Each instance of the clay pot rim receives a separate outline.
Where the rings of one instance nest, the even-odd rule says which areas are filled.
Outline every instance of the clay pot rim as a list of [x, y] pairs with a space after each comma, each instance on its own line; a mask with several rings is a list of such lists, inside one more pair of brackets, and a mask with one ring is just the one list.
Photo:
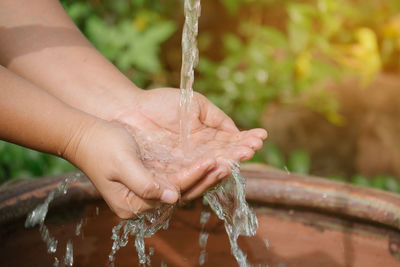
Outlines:
[[[287, 173], [262, 164], [243, 164], [242, 173], [247, 179], [247, 192], [246, 196], [249, 201], [264, 204], [273, 204], [309, 208], [324, 212], [356, 218], [369, 222], [376, 223], [400, 230], [400, 196], [392, 193], [374, 189], [361, 187], [317, 177], [299, 175]], [[59, 182], [74, 173], [34, 179], [22, 179], [11, 182], [7, 185], [0, 186], [0, 226], [22, 218], [37, 205], [41, 203], [50, 191], [56, 188]], [[83, 176], [71, 185], [67, 195], [55, 199], [54, 206], [64, 205], [68, 202], [98, 200], [102, 198], [89, 180]]]

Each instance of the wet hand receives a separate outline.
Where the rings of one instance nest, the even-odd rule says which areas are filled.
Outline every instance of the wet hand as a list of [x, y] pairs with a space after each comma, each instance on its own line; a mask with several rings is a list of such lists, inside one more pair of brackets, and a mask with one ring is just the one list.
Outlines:
[[99, 119], [92, 124], [83, 126], [70, 141], [63, 156], [77, 166], [88, 176], [99, 191], [111, 209], [121, 218], [131, 218], [143, 211], [158, 207], [162, 203], [174, 204], [178, 201], [180, 189], [168, 181], [174, 181], [179, 185], [189, 184], [201, 179], [217, 164], [211, 159], [201, 159], [175, 172], [166, 173], [144, 165], [140, 151], [136, 141], [120, 124], [107, 122]]
[[200, 196], [208, 189], [231, 175], [231, 163], [249, 160], [256, 151], [262, 147], [263, 141], [268, 135], [264, 129], [255, 129], [248, 131], [239, 131], [231, 119], [202, 95], [195, 92], [191, 106], [190, 115], [186, 123], [190, 123], [191, 131], [190, 145], [185, 153], [180, 143], [180, 90], [167, 88], [142, 91], [135, 95], [135, 100], [129, 105], [121, 109], [115, 119], [122, 124], [135, 137], [143, 158], [144, 164], [150, 169], [160, 172], [173, 173], [192, 164], [200, 159], [213, 159], [217, 162], [215, 166], [199, 179], [190, 179], [174, 176], [169, 181], [180, 189], [184, 200], [189, 200]]

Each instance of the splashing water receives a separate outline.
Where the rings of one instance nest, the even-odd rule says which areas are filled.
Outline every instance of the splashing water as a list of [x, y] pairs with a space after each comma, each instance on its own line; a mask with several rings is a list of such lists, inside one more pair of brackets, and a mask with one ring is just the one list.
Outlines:
[[220, 219], [224, 221], [225, 229], [228, 235], [231, 247], [231, 251], [237, 261], [241, 267], [250, 266], [246, 259], [247, 257], [239, 247], [237, 241], [237, 240], [240, 235], [247, 236], [254, 236], [256, 232], [258, 225], [256, 214], [249, 207], [245, 198], [245, 187], [246, 183], [245, 179], [240, 172], [240, 165], [236, 162], [232, 168], [232, 177], [226, 181], [221, 186], [206, 193], [204, 197], [207, 201], [212, 209]]
[[200, 249], [199, 264], [200, 266], [204, 265], [207, 256], [206, 249], [207, 242], [209, 234], [208, 233], [205, 229], [205, 226], [209, 219], [211, 215], [211, 213], [206, 211], [202, 211], [200, 218], [201, 232], [200, 231], [199, 241]]
[[[80, 178], [82, 174], [77, 174], [67, 178], [59, 184], [57, 188], [50, 192], [44, 202], [36, 207], [34, 210], [29, 213], [25, 222], [25, 228], [32, 228], [39, 224], [39, 228], [41, 235], [41, 239], [46, 243], [47, 247], [48, 253], [55, 253], [57, 250], [58, 240], [55, 239], [50, 233], [44, 222], [47, 215], [50, 203], [57, 197], [61, 195], [67, 195], [69, 184], [76, 181]], [[73, 262], [72, 243], [67, 243], [67, 249], [65, 258], [66, 262], [68, 257], [68, 263]], [[58, 266], [59, 260], [55, 258], [54, 266]], [[67, 265], [67, 263], [64, 264]], [[67, 266], [73, 266], [72, 265]]]
[[112, 229], [112, 235], [111, 239], [113, 240], [112, 250], [109, 256], [110, 265], [113, 266], [116, 252], [122, 247], [125, 247], [128, 243], [130, 234], [135, 236], [135, 245], [138, 255], [139, 263], [145, 266], [150, 264], [150, 257], [152, 253], [150, 249], [148, 257], [146, 254], [144, 238], [152, 237], [160, 228], [164, 229], [168, 228], [169, 219], [172, 214], [174, 207], [173, 205], [164, 205], [157, 209], [141, 213], [137, 219], [133, 220], [124, 220]]
[[78, 236], [81, 234], [81, 229], [83, 225], [83, 219], [79, 220], [81, 221], [76, 225], [75, 231], [75, 235]]
[[71, 240], [70, 239], [67, 243], [66, 247], [66, 251], [64, 261], [64, 265], [67, 266], [73, 266], [73, 245]]

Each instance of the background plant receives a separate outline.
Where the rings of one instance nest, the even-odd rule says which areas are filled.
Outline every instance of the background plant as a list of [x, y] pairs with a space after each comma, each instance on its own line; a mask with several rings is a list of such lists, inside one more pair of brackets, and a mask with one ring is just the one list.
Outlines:
[[[229, 11], [241, 18], [234, 32], [225, 34], [222, 38], [223, 42], [224, 55], [222, 60], [213, 61], [203, 57], [200, 62], [200, 79], [197, 83], [198, 89], [206, 94], [244, 128], [259, 126], [262, 112], [271, 103], [282, 105], [301, 105], [322, 114], [331, 122], [338, 125], [344, 122], [338, 111], [338, 104], [331, 92], [325, 89], [327, 83], [351, 76], [359, 77], [361, 84], [366, 86], [381, 70], [399, 71], [400, 63], [400, 2], [395, 0], [379, 1], [317, 0], [302, 1], [250, 0], [235, 0], [233, 1], [222, 1]], [[269, 26], [268, 17], [263, 17], [263, 13], [268, 14], [267, 9], [283, 9], [280, 25]]]
[[[202, 4], [220, 8], [227, 21], [219, 22], [226, 25], [222, 32], [214, 29], [200, 31], [199, 42], [201, 58], [195, 85], [195, 89], [204, 93], [234, 119], [241, 129], [260, 126], [263, 114], [270, 105], [301, 106], [321, 114], [333, 124], [342, 125], [343, 118], [338, 111], [339, 105], [331, 91], [326, 90], [326, 84], [348, 77], [358, 77], [362, 85], [366, 85], [380, 72], [398, 72], [400, 68], [400, 1], [354, 0], [218, 0]], [[179, 76], [171, 81], [170, 77], [179, 75], [179, 67], [172, 68], [166, 61], [166, 54], [180, 54], [179, 38], [183, 15], [183, 0], [60, 0], [76, 24], [92, 43], [131, 80], [142, 88], [161, 86], [178, 86]], [[60, 159], [1, 142], [0, 147], [0, 179], [48, 175], [73, 170], [72, 166]], [[294, 172], [309, 173], [311, 164], [309, 156], [301, 148], [285, 155], [273, 144], [267, 143], [266, 147], [255, 157], [254, 161], [267, 162], [271, 165]], [[357, 183], [387, 189], [396, 187], [392, 181], [395, 177], [337, 177]], [[176, 66], [180, 66], [179, 59], [175, 59]], [[172, 44], [167, 43], [174, 37]]]

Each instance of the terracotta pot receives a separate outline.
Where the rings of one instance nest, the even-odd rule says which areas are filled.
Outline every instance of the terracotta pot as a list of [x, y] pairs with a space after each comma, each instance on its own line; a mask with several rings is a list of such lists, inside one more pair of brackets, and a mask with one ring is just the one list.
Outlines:
[[[363, 267], [374, 266], [385, 267], [400, 266], [400, 196], [377, 190], [362, 188], [318, 178], [293, 175], [260, 165], [244, 165], [243, 174], [248, 178], [247, 197], [258, 214], [259, 228], [255, 237], [239, 239], [239, 244], [254, 266], [286, 267], [357, 266]], [[27, 212], [44, 199], [49, 191], [55, 188], [65, 176], [19, 182], [0, 188], [0, 221], [1, 227], [0, 266], [52, 266], [55, 257], [62, 259], [67, 241], [72, 239], [74, 246], [74, 266], [107, 266], [107, 256], [111, 249], [111, 228], [119, 222], [100, 198], [96, 191], [86, 179], [82, 179], [72, 185], [67, 197], [56, 199], [45, 223], [51, 232], [59, 241], [56, 254], [47, 254], [45, 244], [41, 241], [38, 229], [23, 229], [23, 223]], [[197, 201], [176, 210], [168, 230], [162, 230], [153, 237], [146, 240], [147, 247], [153, 247], [156, 253], [151, 257], [153, 266], [159, 266], [163, 262], [170, 266], [198, 266], [199, 255], [200, 211], [209, 209]], [[209, 235], [207, 247], [207, 260], [204, 266], [236, 266], [223, 225], [216, 217], [212, 216], [205, 228]], [[132, 238], [131, 242], [117, 253], [115, 266], [138, 266], [138, 261]], [[81, 235], [75, 236], [75, 229], [78, 222], [83, 222]]]

